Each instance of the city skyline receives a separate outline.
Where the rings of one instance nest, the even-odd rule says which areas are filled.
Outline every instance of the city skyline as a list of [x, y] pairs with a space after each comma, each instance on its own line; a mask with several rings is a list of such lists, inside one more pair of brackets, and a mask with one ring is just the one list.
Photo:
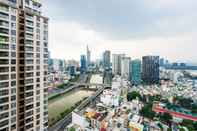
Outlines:
[[49, 28], [50, 50], [53, 58], [60, 58], [69, 59], [71, 58], [79, 60], [81, 54], [85, 53], [86, 44], [87, 46], [88, 44], [92, 53], [92, 59], [99, 58], [104, 50], [111, 50], [112, 53], [123, 53], [128, 54], [131, 58], [133, 57], [138, 58], [144, 55], [159, 55], [167, 58], [173, 61], [184, 61], [197, 63], [197, 59], [195, 55], [196, 40], [195, 36], [197, 30], [195, 25], [196, 17], [196, 9], [194, 8], [197, 2], [193, 0], [186, 1], [168, 0], [148, 1], [150, 2], [142, 1], [113, 1], [109, 2], [99, 1], [79, 1], [61, 2], [49, 0], [44, 2], [44, 11], [47, 16], [49, 16], [51, 22]]

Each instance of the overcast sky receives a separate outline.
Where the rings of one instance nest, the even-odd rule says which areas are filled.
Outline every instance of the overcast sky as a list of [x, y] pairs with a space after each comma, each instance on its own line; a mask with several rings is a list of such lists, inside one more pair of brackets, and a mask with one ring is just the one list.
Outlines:
[[110, 50], [114, 53], [124, 53], [133, 58], [139, 58], [144, 55], [159, 55], [174, 61], [180, 61], [180, 60], [193, 62], [197, 62], [197, 0], [43, 0], [43, 9], [44, 15], [50, 18], [49, 27], [49, 44], [52, 58], [79, 59], [81, 54], [86, 53], [86, 45], [88, 44], [92, 52], [93, 59], [99, 58], [104, 50]]

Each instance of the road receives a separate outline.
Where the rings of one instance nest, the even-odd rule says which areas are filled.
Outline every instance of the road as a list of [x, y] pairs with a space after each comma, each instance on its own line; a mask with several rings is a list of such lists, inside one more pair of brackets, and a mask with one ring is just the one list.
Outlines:
[[77, 81], [79, 82], [71, 82], [69, 83], [73, 85], [65, 89], [58, 89], [54, 92], [51, 94], [50, 93], [48, 99], [52, 98], [54, 96], [61, 94], [63, 94], [71, 90], [80, 86], [81, 85], [76, 83], [85, 83], [87, 81], [88, 77], [88, 75], [84, 74], [85, 75], [81, 75], [79, 80]]
[[[72, 121], [72, 113], [70, 113], [61, 120], [53, 126], [48, 129], [48, 131], [64, 131], [64, 130]], [[74, 110], [79, 111], [85, 107], [90, 103], [92, 103], [90, 102], [96, 99], [96, 97], [97, 97], [101, 94], [106, 87], [104, 85], [103, 87], [98, 89], [95, 94], [82, 102], [82, 103]]]
[[81, 86], [103, 86], [110, 87], [110, 85], [108, 84], [101, 84], [95, 83], [91, 83], [77, 82], [70, 82], [70, 84]]

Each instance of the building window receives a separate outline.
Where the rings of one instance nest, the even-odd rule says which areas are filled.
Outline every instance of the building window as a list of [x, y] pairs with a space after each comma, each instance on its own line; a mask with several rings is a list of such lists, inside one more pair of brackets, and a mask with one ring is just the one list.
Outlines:
[[12, 14], [11, 19], [12, 21], [16, 21], [16, 16], [13, 16]]

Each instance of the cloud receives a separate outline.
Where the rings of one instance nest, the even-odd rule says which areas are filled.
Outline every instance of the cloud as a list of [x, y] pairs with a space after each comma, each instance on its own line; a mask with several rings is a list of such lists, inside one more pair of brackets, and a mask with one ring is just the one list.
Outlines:
[[48, 2], [50, 7], [49, 13], [52, 14], [52, 19], [63, 20], [76, 21], [82, 24], [88, 28], [90, 28], [102, 33], [102, 34], [111, 39], [119, 40], [120, 39], [132, 39], [137, 38], [141, 39], [145, 37], [153, 37], [162, 35], [163, 37], [167, 37], [182, 32], [187, 32], [191, 30], [197, 30], [197, 26], [194, 25], [197, 21], [197, 8], [195, 8], [197, 5], [197, 1], [193, 0], [93, 0], [71, 0], [73, 1], [65, 0], [66, 1], [58, 0], [54, 1], [50, 0], [47, 0], [47, 4]]
[[50, 43], [49, 45], [49, 49], [52, 50], [51, 54], [56, 58], [68, 58], [66, 59], [75, 58], [76, 60], [77, 56], [79, 59], [79, 54], [85, 53], [86, 45], [92, 46], [93, 47], [96, 42], [98, 42], [102, 40], [98, 33], [97, 33], [93, 30], [87, 29], [78, 23], [72, 22], [63, 22], [59, 21], [61, 22], [53, 22], [49, 24], [49, 29], [50, 27], [49, 34], [49, 39]]
[[140, 57], [141, 55], [154, 54], [162, 55], [174, 60], [179, 59], [192, 60], [197, 61], [195, 53], [195, 48], [197, 48], [196, 42], [197, 28], [196, 24], [197, 22], [197, 0], [54, 0], [45, 0], [43, 3], [43, 9], [44, 15], [49, 16], [50, 20], [50, 48], [52, 51], [52, 56], [56, 57], [69, 59], [70, 57], [78, 59], [80, 54], [85, 53], [85, 47], [88, 43], [93, 51], [93, 58], [100, 56], [102, 51], [106, 49], [110, 49], [114, 52], [124, 52], [134, 57]]

